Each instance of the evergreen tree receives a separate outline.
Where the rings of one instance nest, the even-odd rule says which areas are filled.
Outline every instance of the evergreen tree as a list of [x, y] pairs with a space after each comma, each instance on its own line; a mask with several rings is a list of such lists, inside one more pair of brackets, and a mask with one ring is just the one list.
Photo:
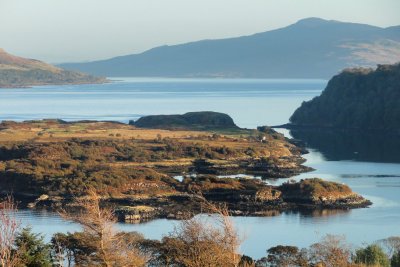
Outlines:
[[394, 267], [400, 267], [400, 250], [398, 251], [396, 251], [398, 252], [394, 254], [391, 259], [391, 265], [389, 266]]
[[48, 267], [52, 266], [51, 262], [50, 251], [50, 246], [44, 242], [43, 238], [40, 234], [36, 234], [32, 233], [32, 229], [28, 227], [22, 229], [15, 239], [15, 249], [21, 259], [21, 267]]
[[373, 244], [366, 247], [367, 248], [362, 248], [356, 251], [356, 255], [355, 262], [358, 263], [369, 265], [376, 265], [384, 267], [389, 267], [390, 263], [388, 257], [384, 252], [381, 247], [375, 244]]

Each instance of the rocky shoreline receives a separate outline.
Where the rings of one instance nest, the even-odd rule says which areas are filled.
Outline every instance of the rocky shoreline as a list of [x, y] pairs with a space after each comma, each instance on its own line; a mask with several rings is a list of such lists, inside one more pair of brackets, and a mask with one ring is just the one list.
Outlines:
[[[238, 190], [216, 189], [200, 191], [198, 194], [183, 193], [183, 194], [170, 196], [166, 198], [159, 198], [139, 200], [129, 199], [123, 200], [125, 207], [130, 207], [127, 209], [121, 209], [117, 210], [118, 217], [122, 221], [132, 221], [131, 215], [135, 215], [135, 221], [146, 221], [150, 219], [160, 218], [177, 219], [184, 219], [204, 212], [203, 200], [219, 205], [226, 205], [229, 211], [232, 216], [269, 216], [278, 214], [285, 211], [298, 211], [304, 209], [312, 210], [335, 209], [345, 210], [357, 208], [365, 208], [372, 204], [370, 201], [351, 191], [347, 186], [325, 181], [321, 179], [314, 178], [286, 184], [279, 186], [269, 186], [258, 180], [253, 180], [239, 181], [244, 188]], [[291, 197], [291, 194], [300, 194], [301, 192], [295, 190], [290, 193], [285, 191], [284, 187], [289, 184], [295, 186], [304, 187], [307, 183], [311, 183], [316, 187], [322, 185], [335, 188], [321, 194], [315, 193], [308, 193], [296, 198]], [[139, 211], [133, 207], [150, 207], [149, 212], [143, 210]], [[338, 192], [343, 190], [347, 192]]]
[[[267, 127], [260, 127], [256, 129], [236, 129], [232, 132], [215, 132], [184, 130], [141, 129], [131, 125], [109, 122], [84, 122], [66, 123], [56, 120], [17, 122], [4, 122], [0, 124], [0, 184], [3, 193], [12, 192], [16, 200], [21, 202], [21, 207], [57, 210], [63, 208], [74, 208], [74, 199], [85, 197], [85, 188], [95, 188], [103, 198], [104, 205], [112, 205], [121, 221], [141, 222], [157, 218], [183, 219], [204, 212], [204, 202], [226, 206], [232, 215], [241, 216], [267, 216], [281, 212], [303, 209], [349, 209], [369, 206], [370, 202], [352, 192], [349, 187], [317, 179], [311, 179], [298, 182], [289, 182], [279, 186], [270, 186], [261, 180], [265, 178], [288, 178], [313, 169], [302, 165], [305, 160], [302, 156], [306, 152], [304, 148]], [[239, 174], [261, 177], [261, 179], [243, 178]], [[223, 178], [222, 175], [239, 176], [235, 178]], [[178, 175], [182, 176], [182, 180], [174, 179]]]
[[[114, 207], [117, 218], [120, 222], [135, 223], [145, 222], [155, 219], [186, 219], [202, 213], [207, 213], [206, 202], [219, 206], [225, 206], [232, 216], [274, 216], [284, 212], [338, 210], [345, 210], [369, 207], [372, 202], [353, 192], [348, 186], [315, 178], [302, 180], [298, 182], [290, 181], [278, 186], [270, 186], [258, 179], [218, 178], [214, 176], [200, 176], [195, 178], [185, 178], [182, 182], [181, 192], [165, 196], [158, 196], [143, 198], [132, 196], [124, 198], [103, 198], [103, 204]], [[42, 195], [28, 204], [30, 208], [55, 210], [60, 209], [80, 209], [74, 205], [71, 199], [52, 198], [46, 195]], [[221, 183], [231, 186], [221, 187]], [[232, 185], [241, 185], [234, 189]]]

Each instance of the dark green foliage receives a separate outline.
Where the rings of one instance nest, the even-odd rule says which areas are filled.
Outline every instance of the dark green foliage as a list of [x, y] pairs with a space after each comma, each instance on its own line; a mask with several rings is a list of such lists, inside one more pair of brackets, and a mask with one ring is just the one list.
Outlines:
[[346, 70], [331, 79], [326, 88], [320, 96], [302, 104], [294, 113], [290, 119], [293, 124], [303, 126], [331, 127], [338, 128], [379, 130], [400, 130], [400, 64], [394, 65], [379, 65], [375, 71], [362, 69]]
[[360, 263], [368, 265], [378, 265], [384, 267], [389, 267], [390, 263], [388, 257], [384, 252], [380, 246], [374, 244], [366, 247], [367, 248], [362, 248], [356, 251], [355, 261], [356, 263]]
[[400, 267], [400, 250], [395, 253], [393, 255], [391, 259], [391, 265], [389, 266], [394, 267]]
[[76, 241], [74, 237], [71, 233], [63, 234], [65, 233], [58, 233], [54, 234], [51, 240], [51, 255], [55, 262], [60, 263], [65, 261], [66, 262], [68, 267], [73, 265], [75, 250], [73, 249], [75, 246], [75, 241]]
[[261, 267], [265, 266], [272, 267], [279, 267], [283, 266], [288, 267], [296, 266], [297, 267], [308, 266], [307, 259], [306, 255], [296, 246], [286, 246], [278, 245], [267, 250], [268, 256], [258, 260], [256, 266]]
[[242, 255], [238, 266], [241, 267], [250, 267], [255, 266], [255, 262], [251, 257], [246, 255]]
[[22, 263], [21, 267], [51, 267], [50, 246], [44, 243], [43, 238], [40, 234], [36, 234], [32, 233], [31, 228], [24, 228], [17, 236], [15, 242], [16, 250], [20, 258]]
[[226, 114], [215, 112], [207, 111], [202, 112], [192, 112], [186, 113], [182, 115], [158, 115], [146, 116], [139, 119], [133, 123], [129, 122], [137, 127], [148, 128], [165, 128], [172, 129], [176, 128], [185, 129], [203, 130], [212, 129], [217, 129], [221, 128], [226, 129], [232, 128], [234, 129], [238, 128], [235, 124], [230, 116]]
[[73, 233], [66, 233], [68, 234], [59, 233], [55, 234], [52, 238], [51, 243], [54, 258], [60, 257], [66, 259], [70, 263], [79, 263], [80, 266], [98, 266], [101, 261], [97, 253], [96, 240], [93, 239], [93, 236], [83, 232], [77, 232]]
[[[267, 250], [267, 256], [256, 261], [245, 255], [240, 255], [239, 267], [297, 267], [320, 266], [357, 266], [355, 264], [362, 264], [367, 266], [394, 267], [400, 267], [400, 251], [395, 252], [390, 261], [387, 255], [380, 246], [373, 244], [355, 251], [354, 257], [350, 257], [352, 251], [347, 242], [336, 242], [338, 236], [331, 236], [331, 239], [324, 238], [321, 242], [311, 245], [308, 249], [291, 246], [278, 245]], [[27, 228], [21, 231], [16, 240], [16, 248], [21, 254], [23, 263], [20, 267], [73, 266], [77, 265], [82, 266], [102, 266], [102, 260], [96, 245], [96, 240], [89, 234], [84, 232], [66, 233], [56, 233], [49, 244], [45, 244], [41, 235], [31, 233], [31, 229]], [[166, 236], [161, 241], [146, 239], [140, 234], [135, 232], [121, 232], [116, 234], [116, 241], [124, 244], [130, 249], [137, 249], [148, 256], [147, 266], [186, 266], [177, 260], [181, 255], [179, 251], [187, 251], [194, 248], [184, 242], [191, 240], [198, 243], [195, 251], [200, 254], [209, 249], [207, 242], [210, 242], [210, 246], [215, 245], [213, 239], [200, 241], [196, 239], [182, 239], [182, 236]], [[345, 259], [346, 263], [336, 260]], [[222, 264], [213, 266], [226, 266]]]

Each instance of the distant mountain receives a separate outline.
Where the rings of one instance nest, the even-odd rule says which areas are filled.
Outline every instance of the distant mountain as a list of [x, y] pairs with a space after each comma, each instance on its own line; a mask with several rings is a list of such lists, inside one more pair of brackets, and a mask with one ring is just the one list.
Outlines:
[[106, 81], [106, 79], [74, 71], [65, 70], [43, 62], [38, 60], [22, 58], [9, 54], [2, 49], [0, 49], [0, 87], [21, 87], [37, 85], [66, 84], [102, 83]]
[[293, 127], [317, 127], [347, 129], [376, 130], [390, 130], [391, 133], [400, 133], [400, 63], [393, 65], [378, 65], [377, 70], [360, 68], [356, 69], [348, 69], [337, 75], [330, 80], [326, 88], [321, 95], [307, 102], [303, 102], [290, 118]]
[[388, 64], [400, 61], [400, 26], [381, 28], [368, 25], [325, 20], [316, 18], [308, 18], [283, 28], [247, 36], [225, 39], [200, 41], [178, 45], [158, 47], [139, 54], [116, 57], [111, 59], [84, 63], [77, 63], [61, 64], [62, 68], [84, 71], [95, 75], [112, 76], [145, 76], [184, 77], [255, 77], [278, 78], [329, 78], [345, 67], [358, 66], [374, 66], [378, 64]]

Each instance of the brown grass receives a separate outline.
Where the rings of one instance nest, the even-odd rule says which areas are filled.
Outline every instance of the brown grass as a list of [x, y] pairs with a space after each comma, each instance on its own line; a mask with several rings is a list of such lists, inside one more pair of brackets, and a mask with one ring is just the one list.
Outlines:
[[125, 139], [155, 139], [161, 135], [162, 138], [187, 138], [190, 136], [198, 137], [196, 136], [208, 134], [204, 132], [186, 131], [175, 131], [152, 129], [140, 129], [133, 126], [121, 124], [103, 122], [87, 123], [60, 124], [37, 122], [32, 123], [17, 123], [1, 125], [3, 129], [0, 133], [0, 141], [25, 141], [32, 140], [38, 142], [48, 142], [57, 140], [61, 140], [73, 138], [98, 139], [116, 139], [120, 140]]
[[[171, 130], [137, 128], [133, 126], [124, 124], [108, 122], [82, 122], [62, 124], [54, 120], [43, 120], [45, 121], [25, 122], [18, 123], [12, 122], [4, 122], [0, 124], [0, 142], [22, 142], [26, 141], [33, 142], [56, 142], [63, 141], [74, 138], [89, 139], [128, 140], [141, 140], [143, 141], [161, 138], [179, 139], [180, 142], [195, 143], [212, 147], [224, 147], [238, 149], [244, 149], [255, 145], [261, 148], [265, 148], [263, 156], [267, 157], [275, 155], [284, 156], [291, 156], [289, 148], [285, 146], [285, 143], [279, 140], [271, 140], [267, 143], [260, 143], [254, 144], [254, 141], [250, 141], [244, 138], [238, 138], [234, 135], [224, 135], [219, 138], [210, 140], [213, 133], [201, 131]], [[153, 144], [147, 144], [148, 147]]]

